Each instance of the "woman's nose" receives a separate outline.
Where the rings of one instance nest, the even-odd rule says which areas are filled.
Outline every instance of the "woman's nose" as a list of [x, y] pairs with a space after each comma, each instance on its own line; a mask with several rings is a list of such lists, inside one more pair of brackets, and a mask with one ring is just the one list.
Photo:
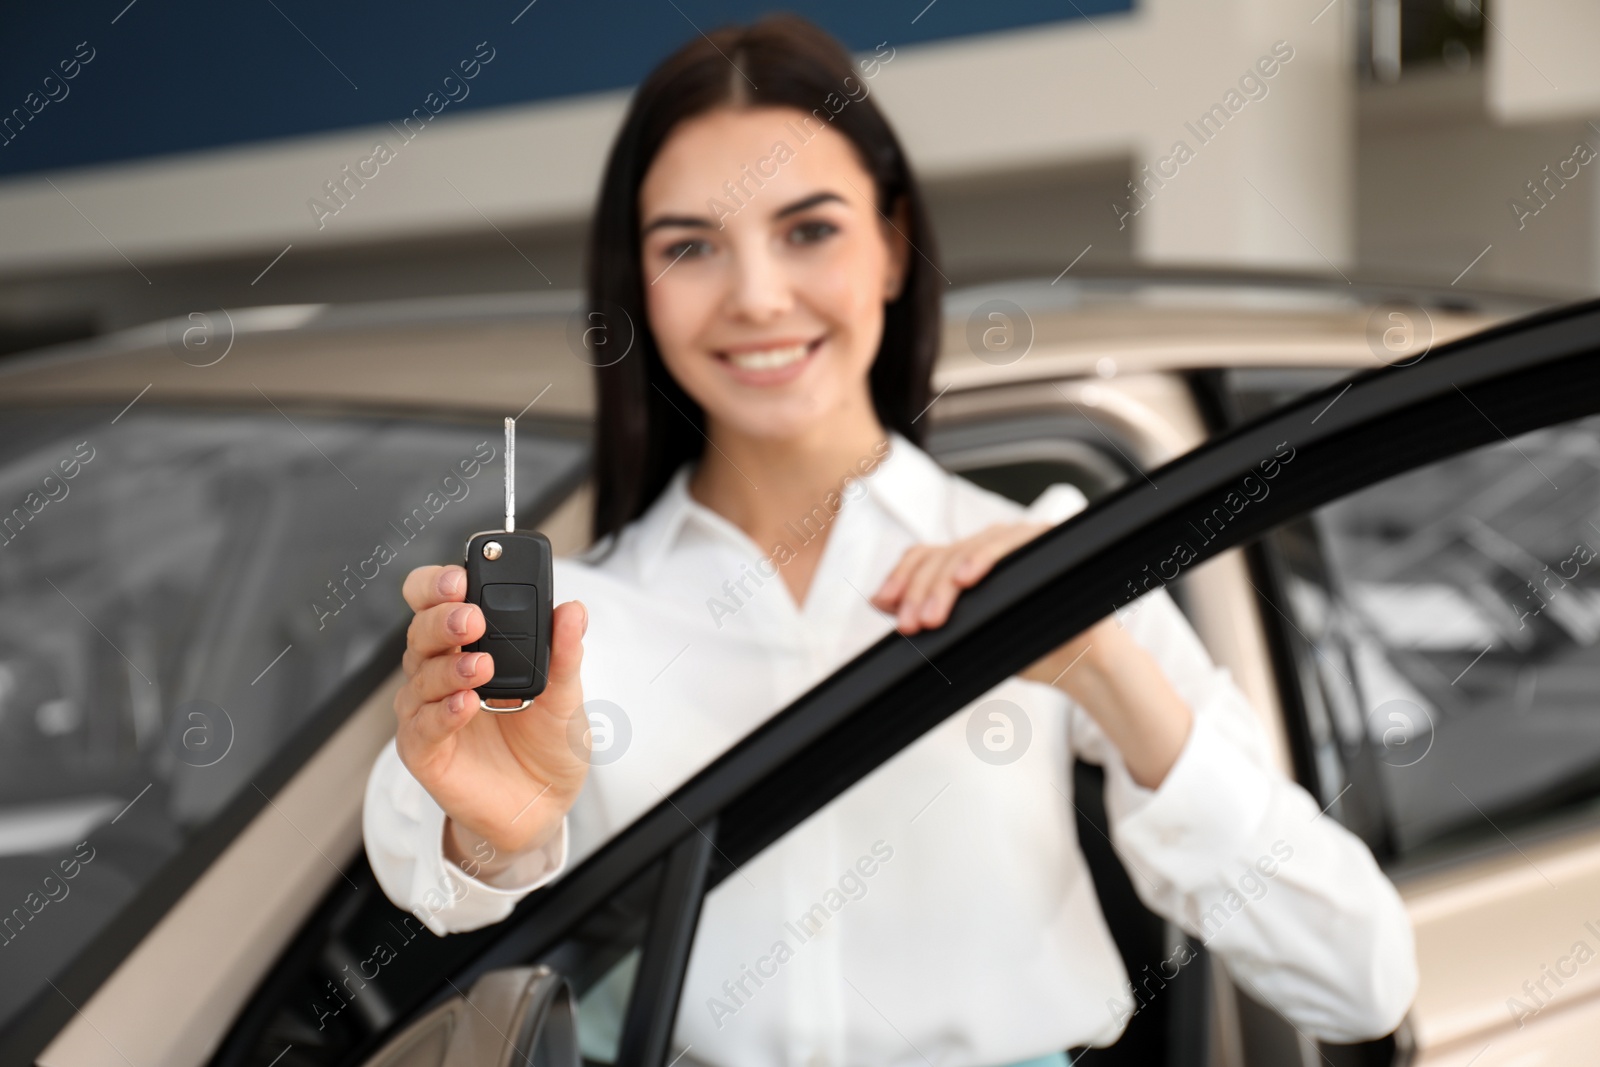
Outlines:
[[731, 315], [759, 323], [773, 320], [787, 313], [793, 306], [791, 281], [781, 262], [766, 247], [745, 247], [739, 249], [733, 258], [734, 272], [729, 298], [728, 310]]

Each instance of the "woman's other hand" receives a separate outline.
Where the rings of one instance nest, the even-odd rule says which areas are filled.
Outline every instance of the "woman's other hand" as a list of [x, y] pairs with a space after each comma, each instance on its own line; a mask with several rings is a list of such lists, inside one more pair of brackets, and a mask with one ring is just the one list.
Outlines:
[[447, 814], [446, 854], [461, 850], [461, 838], [452, 838], [451, 823], [469, 840], [482, 839], [496, 851], [487, 869], [503, 869], [515, 855], [537, 849], [554, 838], [584, 781], [589, 763], [570, 741], [570, 724], [583, 702], [579, 671], [588, 619], [586, 607], [576, 600], [561, 604], [552, 611], [552, 642], [547, 686], [528, 709], [511, 715], [482, 712], [474, 687], [488, 683], [495, 671], [488, 653], [462, 653], [462, 646], [480, 639], [486, 620], [478, 606], [464, 603], [467, 576], [461, 566], [424, 566], [409, 572], [402, 593], [414, 612], [402, 665], [407, 679], [395, 698], [397, 755]]
[[977, 583], [998, 560], [1052, 527], [1046, 522], [1022, 522], [992, 525], [972, 537], [943, 545], [916, 545], [909, 549], [870, 601], [877, 609], [896, 614], [898, 630], [906, 635], [944, 624], [959, 593]]
[[[1059, 688], [1093, 717], [1119, 751], [1134, 781], [1147, 788], [1157, 788], [1180, 755], [1192, 725], [1192, 712], [1171, 685], [1152, 656], [1109, 616], [1052, 651], [1021, 673], [1020, 677]], [[977, 583], [998, 560], [1051, 527], [1035, 521], [993, 525], [970, 538], [944, 545], [920, 545], [910, 548], [871, 600], [881, 610], [896, 613], [899, 632], [909, 634], [944, 624], [960, 591]]]
[[1157, 789], [1184, 749], [1193, 723], [1193, 712], [1174, 688], [1154, 656], [1137, 642], [1115, 618], [1108, 616], [1031, 665], [1019, 677], [1053, 686], [1065, 692], [1095, 720], [1120, 754], [1134, 782], [1148, 789]]

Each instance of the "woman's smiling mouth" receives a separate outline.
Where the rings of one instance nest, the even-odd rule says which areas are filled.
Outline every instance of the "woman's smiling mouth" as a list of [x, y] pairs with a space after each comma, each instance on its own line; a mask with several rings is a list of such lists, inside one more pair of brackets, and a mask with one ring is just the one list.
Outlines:
[[743, 345], [735, 349], [716, 350], [715, 354], [718, 360], [730, 368], [733, 377], [742, 384], [759, 385], [774, 385], [789, 381], [800, 373], [811, 356], [818, 350], [825, 339], [825, 334], [810, 341], [784, 341], [754, 345]]

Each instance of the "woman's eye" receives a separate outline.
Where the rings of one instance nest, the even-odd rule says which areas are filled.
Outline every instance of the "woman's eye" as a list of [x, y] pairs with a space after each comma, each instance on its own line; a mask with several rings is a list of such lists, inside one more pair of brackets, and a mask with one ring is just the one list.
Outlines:
[[789, 241], [794, 244], [811, 244], [822, 240], [838, 232], [838, 228], [827, 221], [813, 220], [800, 223], [790, 230], [788, 236]]
[[693, 258], [703, 255], [709, 250], [708, 242], [700, 239], [686, 239], [669, 245], [663, 250], [666, 257], [670, 260]]

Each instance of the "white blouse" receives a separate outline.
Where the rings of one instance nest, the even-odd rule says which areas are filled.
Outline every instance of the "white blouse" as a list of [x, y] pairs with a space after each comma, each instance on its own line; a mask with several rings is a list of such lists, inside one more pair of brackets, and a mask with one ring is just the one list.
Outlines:
[[[1157, 590], [1121, 613], [1122, 624], [1152, 654], [1196, 715], [1178, 762], [1155, 791], [1136, 785], [1094, 720], [1057, 688], [1010, 678], [912, 744], [720, 884], [706, 897], [677, 1019], [674, 1044], [692, 1061], [727, 1065], [1004, 1064], [1083, 1044], [1107, 1045], [1189, 958], [1185, 947], [1132, 986], [1103, 918], [1076, 834], [1071, 767], [1075, 756], [1104, 766], [1112, 842], [1146, 906], [1206, 943], [1236, 980], [1310, 1036], [1345, 1041], [1380, 1035], [1398, 1026], [1418, 983], [1412, 933], [1402, 902], [1364, 845], [1272, 766], [1261, 725], [1227, 671], [1215, 666], [1168, 594]], [[369, 861], [384, 892], [440, 935], [486, 926], [652, 806], [769, 717], [895, 628], [868, 600], [910, 545], [960, 540], [997, 521], [1061, 521], [1086, 504], [1075, 487], [1053, 486], [1029, 510], [950, 473], [899, 434], [873, 472], [848, 482], [838, 514], [791, 523], [792, 548], [827, 520], [832, 527], [804, 606], [797, 606], [759, 547], [731, 522], [690, 498], [686, 464], [647, 512], [623, 530], [604, 559], [555, 561], [557, 600], [582, 599], [591, 612], [581, 676], [599, 755], [558, 839], [487, 883], [442, 858], [443, 811], [399, 761], [392, 740], [374, 764], [365, 797], [364, 832]]]

